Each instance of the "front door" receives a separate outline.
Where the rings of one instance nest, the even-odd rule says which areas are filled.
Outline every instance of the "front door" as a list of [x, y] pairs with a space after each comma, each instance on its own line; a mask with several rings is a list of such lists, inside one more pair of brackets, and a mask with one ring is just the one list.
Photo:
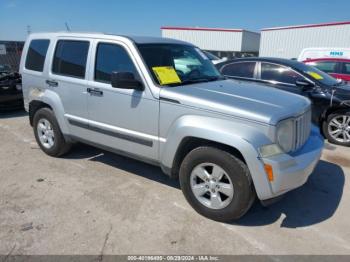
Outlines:
[[[98, 41], [96, 40], [93, 45], [93, 54], [91, 62], [93, 66], [90, 71], [88, 86], [89, 90], [88, 95], [88, 108], [90, 135], [90, 140], [107, 147], [146, 159], [153, 160], [158, 159], [158, 130], [159, 108], [159, 100], [154, 98], [143, 79], [141, 72], [135, 63], [132, 55], [127, 46], [113, 41]], [[111, 72], [131, 72], [145, 85], [145, 90], [141, 91], [130, 89], [115, 88], [111, 86]]]

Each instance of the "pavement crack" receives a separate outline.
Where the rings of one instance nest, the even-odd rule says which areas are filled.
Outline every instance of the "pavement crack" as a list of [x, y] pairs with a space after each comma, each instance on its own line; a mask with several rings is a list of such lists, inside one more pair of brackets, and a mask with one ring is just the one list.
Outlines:
[[101, 262], [103, 260], [104, 252], [106, 245], [108, 241], [109, 237], [110, 234], [113, 229], [113, 227], [111, 223], [110, 226], [109, 230], [106, 234], [104, 239], [103, 246], [102, 246], [100, 254], [97, 261]]
[[1, 262], [6, 262], [13, 252], [16, 247], [16, 244], [14, 244], [14, 245], [7, 255], [5, 257], [3, 261]]

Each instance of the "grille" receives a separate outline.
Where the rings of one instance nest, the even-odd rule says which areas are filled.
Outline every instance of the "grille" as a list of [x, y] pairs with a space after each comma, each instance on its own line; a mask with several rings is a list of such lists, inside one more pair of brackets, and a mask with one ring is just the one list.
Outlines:
[[305, 143], [309, 137], [311, 130], [311, 110], [308, 110], [303, 114], [295, 119], [294, 124], [295, 131], [294, 132], [294, 143], [292, 151], [295, 151], [301, 148]]

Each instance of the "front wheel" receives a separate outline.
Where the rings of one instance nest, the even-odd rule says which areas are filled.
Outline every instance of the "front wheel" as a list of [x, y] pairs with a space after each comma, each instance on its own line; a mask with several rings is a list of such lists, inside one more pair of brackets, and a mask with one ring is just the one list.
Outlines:
[[340, 145], [346, 146], [350, 146], [350, 112], [335, 112], [337, 113], [330, 114], [327, 119], [328, 120], [323, 123], [323, 131], [325, 135], [329, 142]]
[[211, 219], [223, 222], [235, 220], [243, 216], [249, 209], [253, 203], [255, 198], [255, 194], [249, 171], [246, 165], [239, 159], [225, 151], [211, 147], [200, 147], [193, 150], [186, 156], [181, 165], [179, 173], [181, 188], [187, 200], [194, 209], [199, 213]]

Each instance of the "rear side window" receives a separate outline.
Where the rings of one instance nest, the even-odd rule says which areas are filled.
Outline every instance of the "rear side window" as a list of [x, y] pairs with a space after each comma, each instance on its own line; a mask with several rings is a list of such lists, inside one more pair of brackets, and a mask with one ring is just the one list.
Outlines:
[[334, 73], [336, 72], [337, 62], [327, 61], [321, 61], [317, 62], [311, 62], [307, 64], [314, 66], [320, 70], [325, 72], [328, 73]]
[[113, 44], [102, 43], [98, 45], [97, 50], [95, 68], [95, 80], [100, 82], [111, 83], [111, 76], [112, 72], [132, 72], [137, 78], [137, 72], [135, 67], [131, 59], [126, 51], [123, 47]]
[[45, 59], [48, 48], [50, 41], [48, 40], [43, 39], [33, 40], [30, 43], [26, 59], [25, 68], [30, 70], [42, 72], [43, 71]]
[[52, 68], [52, 72], [56, 74], [74, 77], [79, 78], [85, 78], [86, 65], [89, 46], [89, 42], [85, 41], [60, 40], [59, 40], [56, 47]]
[[296, 80], [303, 77], [291, 69], [283, 66], [272, 64], [266, 63], [262, 63], [261, 66], [261, 79], [263, 80], [274, 81], [282, 83], [295, 84]]
[[233, 63], [225, 65], [222, 69], [221, 71], [223, 75], [230, 76], [248, 78], [254, 78], [255, 62], [244, 62], [240, 63], [236, 62], [238, 63]]

